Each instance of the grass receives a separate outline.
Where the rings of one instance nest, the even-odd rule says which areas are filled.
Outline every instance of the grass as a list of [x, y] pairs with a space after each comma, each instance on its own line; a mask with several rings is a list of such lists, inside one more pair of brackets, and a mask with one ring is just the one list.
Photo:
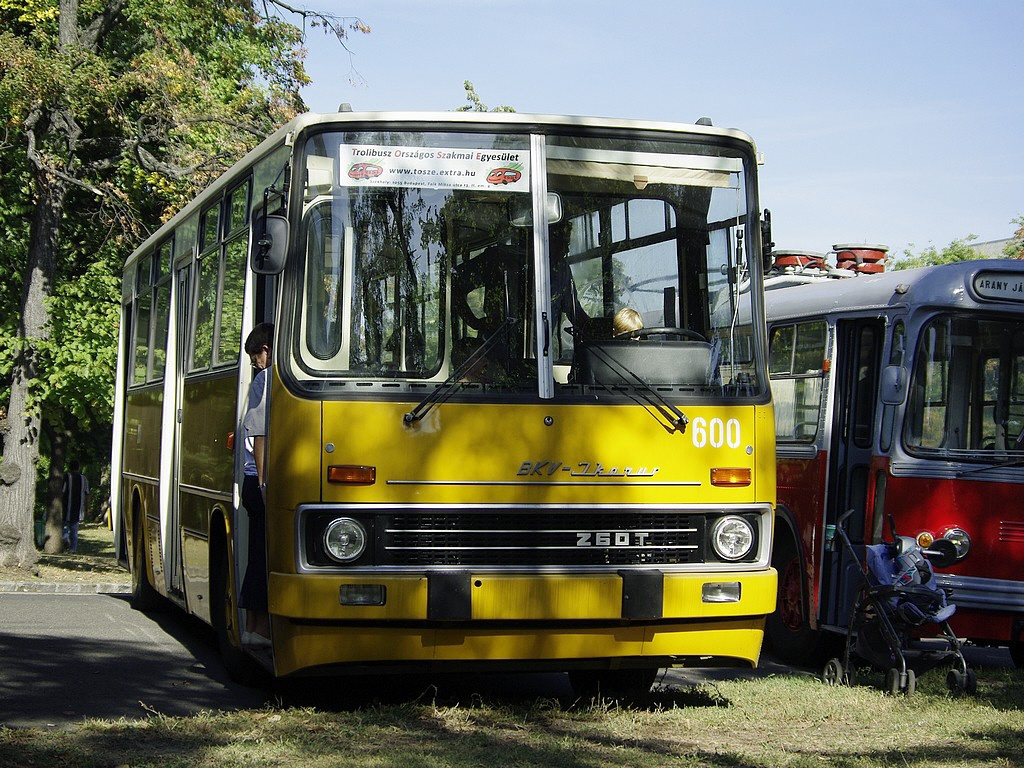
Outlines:
[[[208, 712], [192, 717], [165, 717], [151, 701], [147, 718], [115, 721], [91, 720], [69, 731], [0, 728], [0, 766], [57, 768], [275, 766], [378, 768], [548, 766], [563, 768], [695, 766], [779, 768], [890, 766], [966, 768], [1019, 765], [1024, 755], [1024, 672], [1010, 669], [978, 669], [978, 694], [970, 698], [952, 698], [946, 690], [942, 669], [923, 674], [914, 697], [882, 695], [880, 673], [862, 674], [858, 687], [829, 688], [808, 675], [783, 675], [708, 683], [691, 687], [659, 686], [643, 705], [494, 696], [478, 684], [449, 691], [412, 678], [380, 679], [356, 688], [350, 681], [331, 681], [311, 691], [284, 687], [277, 707], [233, 712]], [[115, 564], [110, 531], [93, 524], [82, 527], [79, 554], [43, 555], [35, 578], [51, 581], [127, 581], [128, 574]]]
[[155, 710], [144, 720], [89, 721], [74, 731], [0, 730], [0, 766], [136, 766], [301, 766], [305, 768], [402, 766], [546, 766], [573, 768], [608, 766], [765, 766], [949, 766], [958, 768], [1017, 765], [1024, 750], [1024, 675], [1012, 669], [979, 670], [979, 695], [969, 698], [950, 698], [940, 669], [925, 674], [914, 697], [889, 697], [873, 686], [829, 688], [809, 676], [777, 676], [680, 688], [659, 687], [642, 706], [546, 699], [491, 701], [485, 693], [439, 694], [433, 687], [416, 695], [390, 694], [390, 702], [366, 693], [314, 707], [297, 705], [228, 713], [206, 713], [190, 718], [165, 717]]
[[130, 574], [118, 564], [115, 557], [112, 533], [103, 522], [88, 522], [80, 525], [78, 553], [65, 552], [56, 554], [40, 553], [40, 560], [28, 570], [6, 567], [0, 569], [0, 581], [15, 581], [49, 583], [86, 583], [125, 584], [130, 583]]

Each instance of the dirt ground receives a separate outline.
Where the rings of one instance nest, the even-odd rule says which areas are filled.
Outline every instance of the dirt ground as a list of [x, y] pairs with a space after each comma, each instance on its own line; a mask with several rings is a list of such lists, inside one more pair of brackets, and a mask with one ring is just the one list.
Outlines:
[[41, 552], [39, 561], [28, 570], [0, 566], [0, 581], [55, 583], [87, 583], [130, 584], [130, 574], [118, 564], [114, 556], [113, 534], [103, 522], [89, 522], [81, 525], [79, 531], [79, 545], [77, 553], [46, 554]]

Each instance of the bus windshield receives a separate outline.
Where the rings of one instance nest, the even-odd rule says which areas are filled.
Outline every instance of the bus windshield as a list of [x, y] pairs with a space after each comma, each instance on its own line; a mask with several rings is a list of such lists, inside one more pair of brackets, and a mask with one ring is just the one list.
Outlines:
[[[741, 152], [702, 144], [622, 138], [410, 131], [406, 132], [322, 132], [306, 142], [302, 215], [290, 274], [296, 288], [289, 335], [292, 352], [285, 363], [297, 385], [318, 388], [323, 380], [345, 381], [386, 392], [422, 392], [423, 383], [458, 379], [464, 397], [536, 395], [548, 377], [554, 397], [577, 397], [586, 391], [613, 397], [615, 388], [653, 385], [670, 397], [696, 391], [749, 396], [763, 394], [754, 363], [749, 321], [739, 324], [736, 297], [749, 267], [743, 237], [757, 217], [748, 198]], [[635, 323], [623, 333], [615, 321], [622, 311], [631, 311]], [[540, 237], [533, 226], [538, 215], [548, 227]]]
[[1024, 428], [1024, 321], [943, 315], [932, 320], [922, 331], [915, 358], [905, 436], [908, 452], [924, 456], [942, 455], [963, 460], [992, 461], [992, 452], [1024, 449], [1019, 439]]

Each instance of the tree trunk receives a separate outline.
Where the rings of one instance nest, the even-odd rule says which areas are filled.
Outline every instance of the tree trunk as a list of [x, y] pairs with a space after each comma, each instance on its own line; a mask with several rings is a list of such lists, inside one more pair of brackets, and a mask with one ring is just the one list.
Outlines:
[[[34, 541], [34, 525], [41, 419], [39, 406], [31, 403], [30, 388], [37, 375], [37, 342], [46, 339], [49, 333], [49, 311], [46, 301], [53, 293], [60, 225], [69, 183], [76, 171], [75, 159], [81, 130], [73, 113], [58, 99], [52, 104], [41, 104], [30, 112], [23, 125], [29, 162], [33, 169], [34, 210], [31, 225], [18, 331], [20, 346], [13, 363], [8, 419], [10, 428], [3, 438], [3, 459], [0, 463], [0, 566], [31, 567], [39, 558]], [[85, 41], [79, 35], [79, 0], [59, 0], [59, 48], [65, 50], [81, 44], [90, 50], [95, 50], [126, 4], [127, 0], [107, 0], [88, 26]], [[56, 151], [47, 157], [47, 146]]]
[[0, 475], [0, 565], [28, 568], [39, 559], [34, 540], [34, 519], [41, 420], [38, 406], [29, 404], [29, 388], [37, 373], [35, 344], [49, 334], [49, 312], [46, 300], [51, 296], [56, 264], [57, 244], [67, 185], [44, 170], [37, 168], [34, 176], [36, 192], [22, 296], [19, 332], [20, 349], [14, 361], [8, 415], [11, 428], [4, 441], [3, 471]]
[[64, 516], [63, 487], [69, 438], [68, 432], [63, 429], [46, 429], [49, 438], [51, 463], [47, 487], [47, 508], [43, 551], [48, 554], [55, 554], [63, 551], [63, 520]]

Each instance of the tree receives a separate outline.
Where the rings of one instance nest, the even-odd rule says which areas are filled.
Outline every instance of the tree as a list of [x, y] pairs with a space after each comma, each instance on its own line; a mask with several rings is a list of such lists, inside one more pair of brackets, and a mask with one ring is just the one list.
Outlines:
[[1005, 246], [1003, 253], [1006, 258], [1020, 260], [1024, 259], [1024, 215], [1014, 219], [1012, 223], [1018, 226], [1010, 243]]
[[[984, 257], [975, 251], [971, 243], [978, 238], [972, 234], [962, 239], [956, 239], [941, 250], [931, 245], [916, 255], [909, 249], [904, 250], [903, 256], [893, 260], [891, 267], [896, 270], [973, 260]], [[1018, 226], [1012, 239], [1003, 249], [1003, 256], [1010, 259], [1024, 259], [1024, 215], [1011, 220], [1013, 224]]]
[[0, 565], [30, 566], [37, 558], [32, 535], [37, 486], [42, 441], [47, 435], [58, 456], [69, 432], [93, 431], [110, 420], [120, 264], [136, 243], [271, 130], [304, 107], [298, 89], [308, 81], [302, 64], [305, 29], [318, 27], [342, 40], [352, 31], [370, 31], [361, 21], [298, 8], [275, 0], [1, 0], [0, 5], [0, 172], [0, 262], [5, 284], [0, 293], [3, 339], [0, 343], [0, 394], [7, 399], [6, 420], [0, 415]]
[[892, 262], [892, 268], [896, 270], [966, 261], [980, 258], [979, 254], [971, 247], [970, 243], [978, 238], [972, 234], [963, 239], [956, 239], [939, 251], [934, 245], [929, 246], [916, 255], [909, 249], [904, 250], [903, 256], [896, 259]]
[[492, 110], [484, 104], [476, 92], [472, 82], [465, 80], [464, 85], [466, 93], [467, 104], [457, 108], [456, 111], [489, 112], [516, 112], [514, 108], [504, 105], [496, 107]]

